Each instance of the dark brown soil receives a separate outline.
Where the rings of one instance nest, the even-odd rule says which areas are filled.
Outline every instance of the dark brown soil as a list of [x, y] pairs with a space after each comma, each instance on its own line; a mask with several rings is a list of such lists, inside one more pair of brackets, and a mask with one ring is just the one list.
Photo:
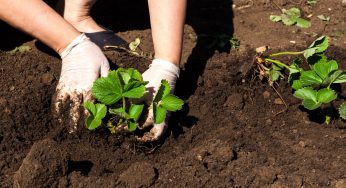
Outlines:
[[[252, 68], [255, 47], [268, 45], [275, 51], [286, 49], [303, 49], [320, 34], [332, 36], [332, 45], [327, 54], [346, 67], [346, 37], [344, 33], [346, 26], [345, 7], [341, 6], [341, 0], [319, 1], [317, 5], [312, 7], [296, 1], [275, 1], [276, 5], [265, 0], [256, 1], [190, 0], [185, 35], [182, 70], [175, 93], [186, 101], [184, 109], [171, 117], [170, 128], [164, 139], [159, 142], [148, 144], [137, 143], [132, 135], [111, 135], [103, 129], [91, 133], [84, 129], [73, 135], [67, 133], [64, 125], [56, 124], [50, 110], [52, 96], [59, 78], [60, 64], [59, 58], [37, 42], [1, 22], [0, 69], [0, 187], [151, 187], [328, 187], [346, 187], [346, 122], [336, 118], [330, 125], [321, 124], [319, 112], [309, 113], [300, 107], [300, 102], [291, 96], [291, 91], [285, 81], [281, 81], [276, 88], [288, 105], [288, 109], [280, 102], [278, 94], [265, 82], [260, 81]], [[126, 1], [104, 1], [97, 4], [95, 8], [95, 14], [100, 23], [116, 31], [127, 40], [134, 40], [137, 36], [142, 39], [141, 49], [148, 54], [153, 52], [147, 14], [146, 5], [142, 2], [135, 5]], [[301, 29], [271, 22], [268, 18], [270, 14], [279, 14], [278, 6], [286, 8], [297, 6], [303, 10], [305, 17], [311, 14], [312, 27], [308, 29]], [[117, 52], [105, 52], [114, 67], [134, 67], [144, 72], [150, 61]], [[195, 39], [200, 34], [226, 34], [240, 39], [241, 45], [239, 49], [210, 47], [211, 41], [202, 37]], [[30, 52], [9, 55], [6, 51], [24, 43], [33, 47]], [[331, 16], [330, 22], [323, 22], [315, 17], [320, 14]]]

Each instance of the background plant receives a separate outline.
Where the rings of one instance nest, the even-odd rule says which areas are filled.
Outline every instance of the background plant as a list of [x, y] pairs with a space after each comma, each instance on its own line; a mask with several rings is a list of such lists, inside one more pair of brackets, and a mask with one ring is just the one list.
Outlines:
[[[325, 53], [329, 45], [329, 38], [324, 36], [317, 38], [306, 50], [295, 52], [288, 52], [290, 51], [276, 53], [268, 55], [260, 54], [257, 55], [257, 63], [261, 73], [267, 76], [270, 84], [284, 77], [284, 70], [288, 70], [288, 81], [294, 92], [295, 97], [302, 100], [302, 103], [305, 108], [309, 110], [314, 110], [321, 107], [322, 104], [327, 104], [330, 106], [323, 110], [325, 117], [325, 122], [329, 124], [332, 114], [334, 108], [333, 101], [338, 98], [338, 94], [331, 86], [334, 84], [346, 83], [346, 72], [340, 69], [338, 63], [334, 60], [329, 60]], [[290, 64], [285, 64], [276, 58], [284, 55], [292, 55], [299, 56]], [[346, 107], [345, 103], [339, 106], [339, 114], [344, 120], [346, 117]], [[307, 63], [309, 69], [302, 69], [304, 63]]]
[[281, 15], [270, 15], [270, 20], [274, 22], [281, 22], [285, 25], [289, 26], [296, 25], [299, 27], [305, 28], [309, 28], [311, 26], [311, 22], [305, 19], [301, 18], [301, 13], [299, 9], [295, 7], [294, 7], [287, 10], [285, 9], [281, 9]]

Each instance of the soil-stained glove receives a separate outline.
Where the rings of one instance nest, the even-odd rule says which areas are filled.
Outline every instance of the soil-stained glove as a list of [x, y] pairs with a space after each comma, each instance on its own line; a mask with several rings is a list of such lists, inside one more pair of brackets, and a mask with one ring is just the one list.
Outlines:
[[62, 67], [59, 81], [54, 98], [53, 99], [55, 112], [60, 123], [62, 121], [62, 115], [66, 113], [62, 111], [69, 102], [69, 106], [68, 111], [70, 123], [69, 132], [71, 133], [77, 130], [77, 124], [80, 117], [80, 107], [85, 100], [92, 100], [91, 89], [94, 81], [100, 76], [107, 76], [109, 69], [109, 63], [99, 47], [93, 43], [83, 34], [82, 34], [72, 41], [60, 55], [62, 59]]
[[[161, 80], [167, 80], [171, 87], [171, 92], [173, 92], [176, 84], [176, 80], [179, 76], [179, 67], [168, 61], [163, 60], [159, 59], [154, 59], [148, 70], [145, 71], [142, 75], [144, 80], [150, 82], [146, 86], [146, 92], [143, 98], [146, 103], [150, 105], [152, 102], [155, 95], [161, 84]], [[163, 134], [167, 128], [168, 117], [167, 116], [166, 121], [160, 124], [155, 124], [154, 121], [153, 111], [151, 107], [148, 113], [148, 117], [140, 129], [145, 129], [150, 128], [149, 132], [146, 132], [142, 137], [138, 137], [138, 140], [145, 142], [148, 142], [158, 140]]]

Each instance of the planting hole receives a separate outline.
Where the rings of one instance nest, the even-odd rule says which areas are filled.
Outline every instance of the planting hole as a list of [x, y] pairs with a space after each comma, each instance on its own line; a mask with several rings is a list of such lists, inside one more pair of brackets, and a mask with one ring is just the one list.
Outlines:
[[69, 173], [70, 173], [74, 171], [80, 172], [83, 175], [88, 175], [91, 170], [91, 169], [93, 165], [94, 164], [90, 161], [84, 160], [86, 161], [69, 161], [68, 163]]

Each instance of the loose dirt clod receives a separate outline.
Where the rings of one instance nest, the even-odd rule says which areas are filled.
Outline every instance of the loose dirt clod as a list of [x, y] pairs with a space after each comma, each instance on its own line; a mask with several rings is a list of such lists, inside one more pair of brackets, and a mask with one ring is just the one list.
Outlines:
[[52, 187], [56, 186], [56, 180], [63, 176], [67, 174], [68, 170], [68, 164], [69, 156], [66, 151], [62, 148], [54, 141], [49, 139], [45, 139], [34, 144], [20, 166], [19, 170], [15, 173], [13, 187], [18, 188], [31, 187], [35, 187], [39, 185], [43, 187]]
[[134, 163], [126, 170], [121, 174], [120, 175], [118, 180], [121, 186], [122, 185], [123, 185], [127, 187], [139, 188], [140, 187], [148, 187], [154, 183], [158, 175], [158, 173], [156, 169], [149, 163], [144, 162], [142, 163], [138, 162]]

